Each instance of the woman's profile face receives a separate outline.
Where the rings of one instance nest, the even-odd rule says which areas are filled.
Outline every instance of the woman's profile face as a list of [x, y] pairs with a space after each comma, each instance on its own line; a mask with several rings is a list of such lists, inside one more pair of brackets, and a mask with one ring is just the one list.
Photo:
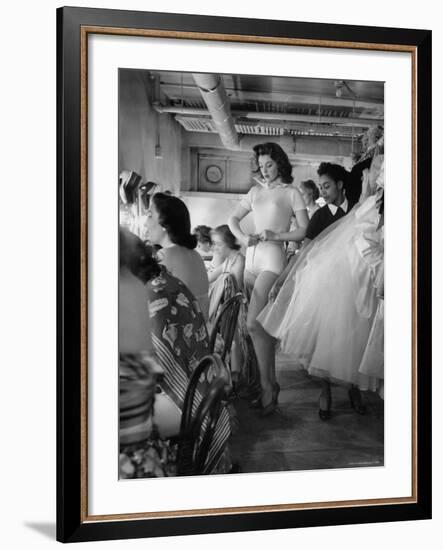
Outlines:
[[231, 251], [219, 233], [214, 232], [212, 235], [213, 250], [214, 254], [218, 256], [223, 260], [227, 258]]
[[277, 162], [273, 160], [270, 155], [259, 155], [258, 160], [259, 167], [261, 172], [262, 176], [266, 182], [266, 183], [270, 183], [275, 180], [279, 177], [278, 168]]
[[150, 201], [150, 206], [147, 212], [145, 229], [146, 227], [146, 238], [153, 244], [160, 244], [166, 233], [165, 229], [160, 225], [159, 220], [159, 214], [155, 206], [154, 201]]

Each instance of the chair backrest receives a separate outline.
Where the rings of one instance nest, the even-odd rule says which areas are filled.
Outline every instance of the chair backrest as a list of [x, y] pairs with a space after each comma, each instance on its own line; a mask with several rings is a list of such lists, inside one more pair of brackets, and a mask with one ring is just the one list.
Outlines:
[[240, 291], [236, 278], [231, 274], [227, 274], [224, 281], [224, 290], [223, 295], [221, 301], [221, 303], [223, 303]]
[[[183, 407], [177, 455], [177, 475], [191, 475], [206, 474], [210, 472], [220, 455], [212, 457], [210, 464], [207, 460], [217, 425], [223, 407], [223, 403], [229, 390], [229, 375], [224, 364], [218, 355], [210, 355], [203, 358], [192, 374], [187, 390]], [[214, 377], [206, 393], [198, 403], [196, 398], [197, 394], [197, 384], [202, 374], [212, 368]]]
[[209, 347], [211, 353], [214, 353], [217, 337], [219, 333], [223, 341], [223, 346], [219, 353], [223, 361], [225, 360], [227, 355], [231, 349], [240, 307], [242, 303], [245, 299], [242, 293], [240, 291], [222, 304], [211, 332]]

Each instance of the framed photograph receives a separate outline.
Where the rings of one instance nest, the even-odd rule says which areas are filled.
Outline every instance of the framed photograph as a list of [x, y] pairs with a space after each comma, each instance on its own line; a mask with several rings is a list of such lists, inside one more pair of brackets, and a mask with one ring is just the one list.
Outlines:
[[431, 515], [431, 31], [81, 8], [57, 9], [58, 227], [57, 540], [66, 542], [424, 519]]

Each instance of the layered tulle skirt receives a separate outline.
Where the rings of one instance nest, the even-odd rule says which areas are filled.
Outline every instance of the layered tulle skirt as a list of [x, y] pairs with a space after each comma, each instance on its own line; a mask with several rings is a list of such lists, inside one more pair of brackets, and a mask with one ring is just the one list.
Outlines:
[[[375, 195], [327, 229], [304, 249], [282, 287], [274, 303], [269, 303], [257, 318], [265, 330], [279, 340], [282, 352], [290, 355], [295, 365], [305, 368], [309, 374], [336, 382], [356, 385], [363, 390], [377, 390], [383, 373], [383, 320], [376, 316], [380, 302], [377, 290], [383, 270], [383, 233], [378, 227], [379, 218]], [[377, 349], [377, 358], [373, 355]]]

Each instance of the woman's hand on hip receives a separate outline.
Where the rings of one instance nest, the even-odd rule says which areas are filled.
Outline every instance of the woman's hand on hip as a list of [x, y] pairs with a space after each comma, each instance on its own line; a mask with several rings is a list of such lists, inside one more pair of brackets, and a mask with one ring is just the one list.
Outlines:
[[278, 233], [275, 232], [271, 230], [265, 230], [260, 233], [260, 239], [263, 241], [278, 241]]
[[255, 234], [251, 234], [253, 235], [246, 235], [243, 241], [243, 243], [246, 247], [255, 246], [259, 241], [260, 243], [260, 236]]

